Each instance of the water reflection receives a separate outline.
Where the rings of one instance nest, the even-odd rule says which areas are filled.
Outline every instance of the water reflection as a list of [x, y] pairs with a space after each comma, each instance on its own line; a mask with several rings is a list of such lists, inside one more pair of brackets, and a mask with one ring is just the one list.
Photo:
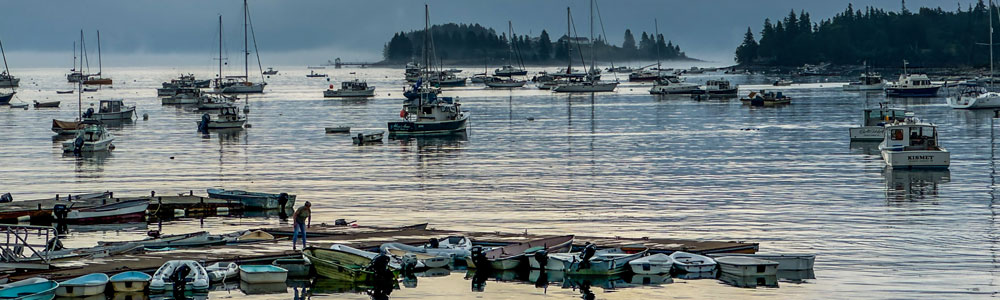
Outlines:
[[749, 288], [766, 287], [777, 288], [778, 284], [777, 275], [761, 276], [740, 276], [724, 273], [720, 276], [720, 280], [732, 286], [744, 288]]
[[852, 154], [859, 154], [879, 156], [878, 159], [881, 160], [880, 155], [881, 155], [878, 145], [882, 142], [878, 141], [871, 142], [861, 141], [852, 141], [848, 144]]
[[948, 169], [940, 170], [924, 170], [894, 169], [886, 166], [883, 170], [883, 175], [885, 179], [885, 185], [886, 199], [889, 203], [893, 203], [931, 199], [936, 200], [938, 196], [939, 185], [950, 182], [950, 172]]
[[61, 155], [67, 159], [72, 158], [74, 161], [75, 170], [77, 178], [101, 178], [104, 170], [104, 165], [107, 160], [112, 157], [112, 151], [100, 151], [96, 152], [87, 152], [77, 153], [65, 152]]

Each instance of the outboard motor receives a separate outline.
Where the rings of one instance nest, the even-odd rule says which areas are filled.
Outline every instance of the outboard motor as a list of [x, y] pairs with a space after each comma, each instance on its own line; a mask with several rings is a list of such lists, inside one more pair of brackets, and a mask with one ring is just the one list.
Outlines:
[[474, 246], [470, 252], [470, 257], [472, 261], [475, 265], [477, 269], [484, 270], [491, 268], [491, 265], [483, 250], [482, 246]]
[[546, 270], [547, 261], [548, 261], [547, 251], [543, 249], [544, 250], [539, 250], [534, 253], [533, 255], [535, 259], [538, 263], [541, 270]]
[[581, 259], [580, 266], [581, 269], [589, 268], [590, 264], [590, 260], [596, 253], [596, 245], [591, 243], [587, 242], [583, 250], [581, 251], [580, 256]]
[[202, 115], [202, 119], [201, 120], [198, 124], [198, 131], [203, 133], [207, 133], [208, 127], [208, 123], [209, 123], [211, 119], [210, 114], [206, 113]]
[[411, 253], [405, 253], [401, 258], [401, 267], [404, 273], [410, 273], [417, 267], [418, 260], [415, 254]]
[[184, 291], [188, 280], [188, 276], [192, 270], [185, 264], [181, 264], [171, 275], [171, 280], [173, 283], [173, 291], [175, 298], [179, 299], [183, 299], [182, 297], [178, 297], [178, 295], [183, 296]]
[[440, 245], [438, 239], [434, 238], [430, 238], [429, 241], [429, 248], [439, 248]]
[[85, 142], [83, 136], [77, 136], [73, 143], [73, 152], [77, 154], [81, 153]]
[[282, 211], [286, 210], [286, 206], [288, 202], [288, 199], [289, 195], [288, 194], [283, 192], [279, 194], [278, 201], [279, 206]]
[[334, 223], [335, 223], [336, 226], [347, 226], [348, 224], [345, 219], [336, 219]]
[[83, 118], [88, 118], [92, 117], [94, 113], [94, 109], [92, 108], [88, 108], [84, 114], [83, 113]]
[[67, 217], [69, 210], [69, 208], [64, 204], [58, 204], [53, 207], [53, 214], [57, 222], [61, 223], [64, 222]]
[[4, 195], [0, 195], [0, 203], [12, 202], [13, 200], [12, 196], [9, 192], [7, 193], [2, 194]]

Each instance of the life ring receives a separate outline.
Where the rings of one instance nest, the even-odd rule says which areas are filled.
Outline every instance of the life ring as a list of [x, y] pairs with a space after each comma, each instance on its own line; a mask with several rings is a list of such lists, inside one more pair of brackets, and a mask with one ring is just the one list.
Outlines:
[[406, 118], [408, 114], [405, 109], [401, 109], [400, 114], [399, 114], [401, 118]]

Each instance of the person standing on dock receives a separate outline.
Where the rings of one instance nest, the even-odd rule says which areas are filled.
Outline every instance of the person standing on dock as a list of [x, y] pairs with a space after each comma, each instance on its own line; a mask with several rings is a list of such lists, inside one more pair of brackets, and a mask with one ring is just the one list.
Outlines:
[[299, 234], [301, 232], [303, 249], [307, 248], [306, 247], [306, 228], [311, 225], [311, 203], [307, 200], [304, 205], [296, 210], [292, 215], [293, 221], [293, 250], [295, 250]]

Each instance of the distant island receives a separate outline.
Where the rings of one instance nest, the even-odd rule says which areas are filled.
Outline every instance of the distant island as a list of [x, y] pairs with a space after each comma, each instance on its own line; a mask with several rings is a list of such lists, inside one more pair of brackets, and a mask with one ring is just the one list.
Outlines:
[[768, 19], [764, 20], [759, 40], [755, 38], [753, 30], [748, 28], [742, 43], [735, 51], [735, 61], [744, 66], [800, 66], [806, 64], [831, 63], [835, 65], [860, 65], [864, 63], [881, 67], [902, 66], [904, 59], [912, 66], [935, 67], [981, 67], [989, 64], [989, 12], [986, 4], [981, 0], [974, 6], [959, 7], [954, 11], [946, 11], [940, 8], [920, 8], [916, 14], [907, 9], [903, 0], [901, 10], [897, 12], [868, 7], [863, 10], [856, 10], [849, 3], [846, 10], [829, 19], [813, 23], [808, 12], [800, 11], [797, 15], [794, 10], [783, 19], [775, 23]]
[[[591, 43], [588, 38], [580, 37], [569, 38], [564, 35], [553, 41], [548, 32], [544, 30], [536, 37], [516, 34], [510, 38], [505, 32], [499, 33], [491, 28], [486, 28], [478, 24], [459, 24], [449, 23], [430, 27], [436, 58], [447, 64], [482, 65], [487, 64], [494, 67], [503, 64], [517, 65], [521, 61], [526, 64], [539, 65], [552, 65], [565, 64], [569, 55], [573, 56], [575, 65], [579, 64], [581, 51], [589, 64]], [[624, 32], [624, 41], [621, 46], [608, 44], [604, 38], [599, 36], [594, 39], [594, 54], [599, 62], [609, 62], [647, 61], [656, 59], [658, 45], [660, 58], [664, 60], [690, 60], [678, 45], [666, 40], [662, 33], [657, 36], [643, 32], [638, 42], [629, 29]], [[401, 64], [421, 61], [425, 30], [395, 33], [391, 39], [383, 48], [383, 64]], [[510, 60], [509, 48], [511, 41], [519, 56]]]

